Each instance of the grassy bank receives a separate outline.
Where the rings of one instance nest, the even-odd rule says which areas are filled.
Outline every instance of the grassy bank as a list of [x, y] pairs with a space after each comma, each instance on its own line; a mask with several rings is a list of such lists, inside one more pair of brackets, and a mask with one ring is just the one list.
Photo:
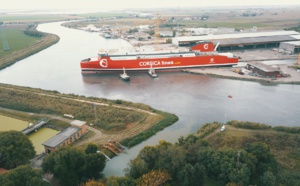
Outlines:
[[169, 126], [178, 121], [178, 117], [176, 115], [164, 112], [159, 111], [158, 113], [164, 116], [164, 119], [163, 119], [156, 123], [151, 127], [145, 131], [142, 132], [136, 135], [121, 141], [121, 144], [126, 145], [124, 146], [130, 147], [134, 146], [138, 144], [152, 136], [158, 132]]
[[[59, 41], [59, 37], [55, 35], [43, 33], [43, 37], [34, 37], [26, 35], [22, 30], [23, 28], [17, 27], [19, 28], [9, 28], [2, 31], [6, 34], [6, 39], [8, 43], [10, 50], [6, 51], [1, 50], [0, 53], [0, 70], [9, 66], [20, 60], [21, 60], [38, 52], [42, 50], [51, 46]], [[2, 36], [0, 42], [2, 43]]]
[[[159, 131], [172, 124], [178, 120], [177, 116], [154, 109], [149, 106], [142, 104], [129, 102], [121, 100], [111, 100], [92, 97], [77, 96], [72, 94], [61, 94], [56, 91], [48, 91], [26, 87], [13, 86], [13, 85], [0, 84], [0, 107], [5, 108], [0, 110], [7, 113], [5, 115], [17, 117], [21, 119], [26, 117], [26, 120], [41, 117], [45, 117], [50, 118], [52, 122], [49, 123], [49, 127], [59, 129], [66, 128], [68, 121], [62, 121], [58, 122], [52, 119], [60, 118], [63, 120], [69, 120], [63, 117], [64, 114], [70, 114], [76, 117], [74, 119], [87, 121], [88, 124], [93, 124], [93, 127], [104, 132], [107, 138], [111, 135], [116, 135], [118, 136], [113, 138], [120, 141], [127, 138], [125, 146], [133, 146], [150, 137]], [[15, 112], [11, 112], [11, 110], [15, 110]]]

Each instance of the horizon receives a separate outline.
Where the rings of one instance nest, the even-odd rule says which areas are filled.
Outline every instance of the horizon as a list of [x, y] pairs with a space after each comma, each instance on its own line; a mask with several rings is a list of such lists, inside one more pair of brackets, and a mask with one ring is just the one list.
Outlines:
[[295, 0], [291, 0], [283, 2], [280, 0], [265, 1], [257, 0], [250, 0], [238, 1], [236, 0], [224, 3], [224, 0], [211, 0], [208, 2], [196, 2], [193, 0], [165, 0], [161, 1], [157, 0], [153, 0], [150, 2], [137, 2], [133, 0], [122, 1], [118, 0], [110, 0], [109, 2], [101, 0], [87, 0], [89, 1], [77, 0], [76, 2], [69, 0], [54, 0], [46, 2], [35, 0], [22, 1], [16, 0], [11, 0], [1, 5], [0, 10], [2, 12], [30, 11], [38, 11], [42, 12], [47, 11], [84, 11], [103, 12], [124, 10], [137, 9], [146, 9], [169, 8], [180, 8], [184, 9], [189, 8], [223, 8], [225, 9], [232, 8], [249, 7], [247, 8], [256, 7], [279, 7], [296, 6], [300, 6], [300, 2]]

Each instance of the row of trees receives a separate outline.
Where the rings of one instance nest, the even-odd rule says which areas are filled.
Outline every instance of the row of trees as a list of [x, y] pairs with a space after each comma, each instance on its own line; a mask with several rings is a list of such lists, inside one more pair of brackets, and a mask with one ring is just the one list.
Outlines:
[[34, 25], [28, 25], [28, 27], [23, 31], [25, 35], [27, 35], [33, 37], [42, 37], [46, 35], [42, 32], [40, 32], [36, 30], [36, 26]]
[[172, 185], [185, 185], [189, 186], [194, 185], [203, 185], [207, 179], [211, 179], [222, 184], [235, 184], [239, 185], [260, 184], [272, 185], [275, 183], [276, 167], [276, 162], [270, 152], [270, 150], [266, 144], [260, 143], [255, 143], [247, 144], [244, 149], [238, 151], [230, 148], [226, 148], [217, 150], [209, 146], [207, 142], [192, 135], [186, 138], [180, 138], [178, 143], [174, 145], [161, 140], [160, 144], [154, 147], [145, 147], [134, 160], [131, 161], [126, 173], [127, 176], [137, 179], [154, 170], [164, 170], [170, 174], [171, 178], [168, 182]]
[[45, 158], [43, 162], [42, 167], [44, 173], [50, 173], [60, 180], [61, 185], [70, 186], [77, 185], [81, 183], [86, 182], [90, 179], [97, 179], [101, 177], [101, 172], [104, 168], [106, 163], [106, 159], [104, 155], [100, 153], [97, 153], [97, 146], [94, 144], [89, 144], [85, 150], [85, 151], [72, 146], [65, 146], [58, 150], [52, 153]]
[[25, 135], [17, 131], [10, 131], [6, 132], [0, 132], [0, 167], [11, 170], [9, 172], [2, 175], [0, 173], [0, 185], [10, 186], [23, 185], [50, 185], [43, 180], [43, 173], [51, 173], [58, 179], [61, 185], [71, 186], [86, 182], [91, 179], [99, 179], [101, 175], [101, 172], [104, 168], [106, 164], [106, 159], [103, 154], [97, 153], [98, 147], [94, 144], [90, 144], [83, 150], [77, 148], [72, 146], [65, 146], [58, 150], [46, 156], [42, 164], [42, 171], [40, 170], [34, 169], [29, 166], [29, 160], [34, 159], [35, 151], [31, 142]]
[[181, 137], [175, 145], [162, 140], [157, 146], [147, 146], [142, 149], [136, 158], [130, 161], [129, 167], [125, 169], [126, 177], [110, 177], [101, 179], [97, 181], [93, 180], [86, 182], [85, 186], [102, 185], [112, 185], [116, 186], [121, 185], [164, 185], [197, 186], [206, 184], [209, 179], [212, 184], [225, 185], [275, 185], [277, 173], [277, 164], [267, 144], [257, 142], [245, 144], [244, 148], [237, 150], [230, 148], [215, 149], [204, 140], [194, 135], [189, 135], [187, 138]]

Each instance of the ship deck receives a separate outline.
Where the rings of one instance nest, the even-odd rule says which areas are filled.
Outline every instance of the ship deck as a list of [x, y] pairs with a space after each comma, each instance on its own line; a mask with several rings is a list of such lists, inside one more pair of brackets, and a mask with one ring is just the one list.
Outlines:
[[134, 55], [147, 55], [151, 54], [155, 55], [160, 54], [181, 53], [190, 53], [189, 48], [185, 47], [176, 47], [169, 44], [163, 44], [165, 45], [149, 46], [144, 46], [128, 48], [114, 49], [105, 50], [101, 49], [99, 52], [99, 54], [105, 54], [109, 56], [115, 56]]

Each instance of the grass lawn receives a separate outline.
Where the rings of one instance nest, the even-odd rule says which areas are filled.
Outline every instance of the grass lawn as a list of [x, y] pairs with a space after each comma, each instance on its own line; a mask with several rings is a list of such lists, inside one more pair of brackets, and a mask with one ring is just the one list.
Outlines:
[[5, 33], [6, 38], [8, 45], [10, 49], [9, 51], [3, 51], [3, 40], [1, 36], [0, 39], [1, 48], [0, 52], [0, 58], [11, 54], [14, 52], [19, 50], [30, 46], [34, 44], [41, 39], [39, 38], [33, 37], [25, 35], [21, 29], [23, 28], [14, 27], [16, 28], [1, 28], [1, 31]]

